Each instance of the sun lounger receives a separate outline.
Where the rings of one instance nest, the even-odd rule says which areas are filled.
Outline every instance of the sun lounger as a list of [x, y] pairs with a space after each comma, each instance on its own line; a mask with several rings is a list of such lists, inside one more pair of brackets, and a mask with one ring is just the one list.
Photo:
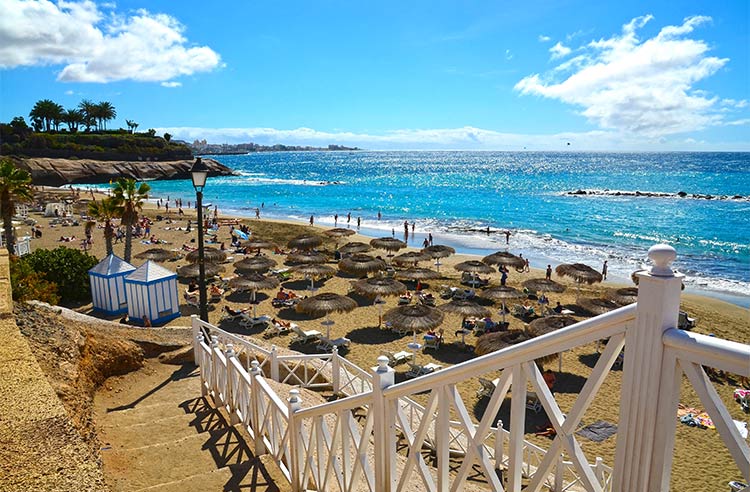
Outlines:
[[226, 308], [222, 310], [222, 315], [219, 321], [231, 321], [238, 320], [242, 319], [242, 315], [247, 313], [247, 310], [242, 310], [235, 312], [229, 312]]
[[263, 335], [264, 338], [269, 338], [286, 334], [290, 332], [292, 328], [293, 323], [288, 324], [274, 323], [268, 323], [268, 326], [264, 332]]
[[320, 336], [318, 340], [318, 349], [323, 351], [328, 352], [332, 351], [334, 347], [340, 348], [347, 347], [351, 344], [351, 340], [345, 337], [341, 337], [334, 339], [330, 339], [323, 336]]
[[186, 304], [197, 309], [200, 309], [199, 300], [197, 293], [190, 294], [186, 292], [184, 296]]
[[440, 344], [442, 340], [442, 336], [425, 335], [424, 339], [424, 343], [423, 350], [430, 349], [436, 350], [440, 348]]
[[689, 317], [688, 313], [684, 311], [680, 311], [678, 317], [678, 328], [685, 330], [690, 330], [694, 328], [696, 324], [696, 319]]
[[243, 313], [242, 318], [239, 324], [244, 327], [249, 328], [253, 328], [259, 325], [266, 325], [270, 322], [272, 318], [268, 315], [264, 315], [257, 317], [252, 317], [247, 314]]
[[296, 336], [292, 341], [292, 343], [307, 343], [311, 341], [318, 340], [322, 337], [322, 333], [316, 330], [302, 330], [297, 324], [291, 323], [291, 330]]
[[387, 351], [382, 351], [381, 354], [387, 357], [389, 361], [388, 365], [393, 366], [400, 364], [400, 363], [405, 362], [412, 358], [412, 353], [405, 351], [401, 351], [394, 353]]
[[278, 308], [290, 308], [295, 306], [297, 302], [301, 299], [295, 296], [294, 298], [283, 299], [277, 298], [272, 299], [272, 306]]
[[429, 374], [437, 370], [442, 369], [441, 365], [430, 363], [423, 365], [415, 364], [411, 362], [407, 362], [410, 368], [410, 369], [406, 374], [406, 378], [411, 378], [418, 377], [424, 375]]

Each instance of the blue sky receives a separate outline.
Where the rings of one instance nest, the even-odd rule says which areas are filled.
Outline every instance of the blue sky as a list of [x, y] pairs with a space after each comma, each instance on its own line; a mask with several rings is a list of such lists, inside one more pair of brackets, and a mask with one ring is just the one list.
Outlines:
[[113, 102], [119, 116], [109, 127], [125, 126], [125, 118], [187, 140], [203, 138], [213, 143], [245, 142], [323, 145], [336, 143], [374, 149], [750, 150], [750, 8], [747, 1], [672, 1], [651, 2], [549, 1], [511, 2], [486, 1], [272, 2], [120, 1], [115, 3], [0, 0], [0, 121], [27, 114], [37, 99], [50, 98], [70, 109], [83, 99]]

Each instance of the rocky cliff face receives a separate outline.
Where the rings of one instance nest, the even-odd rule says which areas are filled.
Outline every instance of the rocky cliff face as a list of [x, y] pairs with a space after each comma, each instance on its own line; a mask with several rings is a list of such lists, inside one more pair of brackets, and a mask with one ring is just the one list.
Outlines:
[[[29, 171], [32, 177], [33, 185], [60, 186], [71, 184], [84, 184], [107, 183], [111, 180], [123, 177], [139, 180], [145, 180], [190, 179], [189, 169], [194, 164], [192, 160], [171, 161], [167, 162], [147, 161], [102, 161], [83, 159], [76, 160], [45, 158], [31, 158], [27, 159], [13, 158], [19, 168]], [[209, 176], [221, 176], [232, 175], [234, 171], [212, 159], [202, 159], [210, 170]]]

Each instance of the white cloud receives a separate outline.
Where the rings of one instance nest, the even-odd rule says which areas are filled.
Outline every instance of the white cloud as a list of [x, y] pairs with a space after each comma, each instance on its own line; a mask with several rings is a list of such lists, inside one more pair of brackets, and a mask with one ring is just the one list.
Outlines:
[[549, 42], [551, 39], [551, 37], [544, 35], [539, 35], [538, 37], [538, 41], [541, 42]]
[[604, 151], [621, 150], [750, 150], [750, 143], [702, 143], [691, 146], [686, 145], [684, 140], [672, 141], [664, 138], [644, 139], [613, 131], [565, 132], [553, 134], [526, 134], [506, 133], [467, 126], [459, 128], [429, 129], [403, 129], [388, 131], [378, 134], [346, 132], [328, 132], [307, 128], [284, 130], [269, 128], [212, 128], [176, 127], [156, 128], [158, 134], [169, 133], [176, 139], [191, 141], [205, 139], [211, 143], [228, 143], [232, 144], [252, 142], [265, 145], [281, 144], [294, 145], [326, 146], [330, 144], [353, 146], [374, 150], [418, 149], [425, 150], [596, 150]]
[[[686, 18], [681, 26], [666, 26], [654, 37], [641, 42], [635, 32], [652, 19], [651, 15], [636, 18], [624, 25], [621, 34], [591, 42], [578, 49], [584, 52], [574, 63], [566, 62], [544, 75], [535, 74], [525, 77], [516, 84], [515, 89], [525, 95], [538, 95], [581, 107], [581, 114], [600, 127], [650, 138], [699, 130], [709, 126], [720, 124], [722, 118], [715, 107], [720, 99], [692, 88], [696, 83], [712, 75], [727, 63], [728, 59], [708, 56], [709, 47], [705, 41], [687, 38], [694, 28], [709, 21], [708, 17], [699, 16]], [[563, 80], [556, 80], [562, 72], [572, 69], [573, 73]]]
[[168, 82], [161, 82], [160, 86], [164, 87], [169, 88], [175, 88], [183, 86], [181, 82], [174, 81], [170, 81]]
[[561, 42], [557, 42], [554, 46], [549, 49], [549, 51], [551, 54], [551, 59], [555, 59], [564, 57], [571, 53], [571, 48], [564, 46]]
[[0, 68], [12, 68], [21, 66], [64, 65], [58, 76], [58, 80], [68, 82], [98, 82], [103, 83], [127, 79], [139, 81], [167, 81], [178, 76], [213, 70], [221, 65], [220, 56], [207, 46], [190, 46], [184, 35], [185, 27], [171, 16], [140, 10], [128, 15], [120, 15], [110, 10], [113, 6], [109, 4], [97, 5], [89, 0], [52, 3], [48, 0], [0, 0]]
[[506, 49], [505, 52], [505, 59], [509, 61], [513, 59], [513, 55], [510, 49]]
[[750, 125], [750, 118], [744, 118], [746, 119], [742, 119], [730, 121], [723, 122], [725, 126], [737, 126]]
[[65, 95], [74, 95], [74, 91], [70, 90], [66, 90], [65, 93]]

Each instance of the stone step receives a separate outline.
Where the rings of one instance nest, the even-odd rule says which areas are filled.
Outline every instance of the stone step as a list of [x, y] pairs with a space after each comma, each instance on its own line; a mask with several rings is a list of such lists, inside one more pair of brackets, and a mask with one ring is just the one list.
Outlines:
[[196, 474], [211, 472], [217, 469], [246, 462], [252, 458], [250, 451], [235, 429], [221, 424], [217, 428], [202, 433], [167, 442], [148, 444], [139, 447], [125, 448], [114, 442], [104, 459], [108, 463], [127, 463], [123, 470], [109, 469], [108, 476], [113, 476], [118, 484], [122, 484], [123, 488], [113, 487], [113, 490], [135, 490], [169, 482], [178, 481]]
[[136, 492], [195, 492], [218, 491], [245, 491], [250, 490], [260, 492], [282, 492], [273, 482], [261, 460], [253, 459], [239, 464], [233, 465], [208, 472], [192, 475], [175, 481], [167, 482], [136, 490]]

